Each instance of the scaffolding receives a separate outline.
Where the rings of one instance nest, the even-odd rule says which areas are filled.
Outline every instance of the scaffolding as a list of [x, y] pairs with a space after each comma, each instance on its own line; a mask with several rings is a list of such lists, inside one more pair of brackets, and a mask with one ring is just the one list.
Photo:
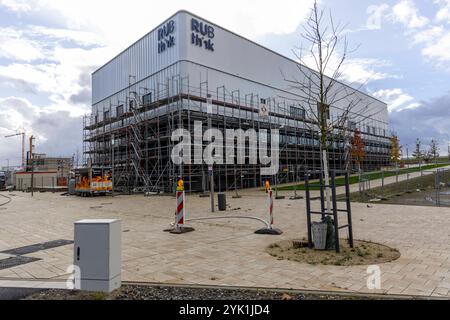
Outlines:
[[[211, 90], [206, 82], [202, 82], [197, 86], [190, 86], [189, 77], [174, 76], [163, 83], [157, 83], [154, 88], [141, 87], [134, 76], [130, 75], [126, 101], [110, 100], [109, 106], [87, 116], [83, 119], [83, 159], [85, 164], [90, 160], [93, 166], [114, 168], [114, 188], [123, 192], [173, 192], [178, 177], [183, 177], [187, 192], [205, 192], [209, 190], [211, 176], [207, 164], [190, 163], [176, 166], [170, 158], [174, 144], [171, 138], [174, 131], [181, 128], [187, 130], [195, 140], [194, 124], [197, 120], [203, 124], [203, 131], [213, 127], [224, 132], [228, 129], [253, 129], [257, 131], [279, 129], [280, 134], [280, 172], [274, 176], [261, 176], [261, 164], [214, 164], [214, 187], [218, 192], [264, 186], [264, 181], [269, 180], [274, 184], [299, 182], [307, 172], [321, 169], [320, 154], [319, 133], [313, 128], [306, 112], [299, 104], [280, 97], [262, 97], [254, 93], [243, 93], [238, 89], [229, 91], [224, 85]], [[367, 157], [362, 165], [365, 170], [379, 169], [390, 164], [390, 141], [386, 134], [382, 135], [381, 122], [376, 134], [364, 135]], [[346, 138], [337, 132], [331, 134], [329, 156], [330, 170], [341, 170], [346, 167]], [[263, 119], [260, 114], [260, 103], [268, 104], [269, 116]], [[250, 143], [246, 143], [246, 157], [249, 157]], [[203, 149], [209, 144], [203, 140]]]

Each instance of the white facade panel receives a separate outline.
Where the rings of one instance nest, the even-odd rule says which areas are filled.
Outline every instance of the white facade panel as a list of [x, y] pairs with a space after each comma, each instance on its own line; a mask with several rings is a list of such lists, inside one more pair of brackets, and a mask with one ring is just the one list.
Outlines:
[[[116, 106], [124, 104], [130, 91], [141, 92], [142, 89], [155, 92], [161, 91], [161, 86], [174, 89], [185, 77], [191, 87], [202, 88], [202, 93], [206, 93], [206, 87], [202, 87], [206, 82], [210, 93], [214, 95], [219, 87], [225, 86], [227, 94], [238, 89], [243, 100], [246, 94], [253, 94], [253, 98], [273, 99], [273, 106], [283, 102], [280, 97], [299, 101], [301, 93], [292, 89], [286, 79], [299, 79], [301, 75], [296, 62], [185, 11], [180, 11], [134, 44], [93, 74], [93, 114], [98, 114], [101, 121], [104, 110], [110, 110], [109, 115], [114, 116]], [[364, 133], [367, 127], [376, 127], [379, 133], [388, 131], [388, 112], [386, 104], [363, 93], [356, 93], [355, 98], [361, 101], [359, 110], [355, 108], [355, 120], [361, 123], [361, 129]], [[175, 46], [158, 53], [158, 31], [170, 21], [174, 21], [175, 29], [173, 34], [175, 38]], [[345, 109], [346, 105], [342, 100], [331, 113], [336, 117], [340, 107]], [[134, 86], [130, 87], [130, 75], [136, 77]], [[339, 84], [337, 90], [341, 89], [344, 85]], [[310, 70], [302, 66], [306, 70]]]
[[[182, 38], [186, 35], [180, 27], [185, 23], [180, 21], [185, 18], [178, 14], [167, 20], [103, 66], [93, 73], [92, 77], [93, 97], [92, 95], [93, 105], [128, 87], [130, 82], [130, 76], [132, 76], [131, 83], [139, 82], [160, 71], [171, 66], [180, 60], [180, 53], [185, 50], [179, 46], [185, 45], [186, 41]], [[175, 42], [174, 46], [165, 49], [163, 53], [158, 53], [158, 47], [161, 42], [158, 36], [158, 31], [165, 26], [171, 21], [174, 21], [174, 31], [169, 35], [174, 37]]]
[[[294, 91], [286, 80], [301, 79], [302, 75], [298, 69], [299, 65], [294, 61], [261, 46], [196, 16], [183, 12], [187, 36], [187, 55], [181, 58], [196, 64], [189, 64], [187, 72], [192, 83], [198, 83], [208, 80], [208, 84], [211, 91], [220, 86], [224, 86], [229, 90], [239, 89], [242, 94], [254, 93], [263, 98], [291, 97], [295, 101], [302, 95], [300, 91]], [[356, 113], [363, 112], [362, 117], [366, 117], [370, 114], [370, 120], [388, 123], [388, 113], [386, 104], [359, 91], [355, 95], [354, 100], [362, 100], [358, 107], [353, 108]], [[207, 50], [192, 43], [192, 19], [199, 21], [214, 28], [214, 38], [210, 40], [214, 43], [214, 51]], [[340, 108], [346, 108], [346, 101], [341, 101], [333, 107]], [[299, 66], [307, 72], [311, 72], [307, 67]], [[343, 84], [336, 87], [341, 91]], [[354, 89], [348, 88], [348, 92]]]

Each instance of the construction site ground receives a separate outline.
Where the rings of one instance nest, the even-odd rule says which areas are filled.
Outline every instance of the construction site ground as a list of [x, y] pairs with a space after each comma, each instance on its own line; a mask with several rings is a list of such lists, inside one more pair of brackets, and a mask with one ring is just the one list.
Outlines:
[[[304, 200], [290, 200], [291, 192], [284, 192], [285, 199], [275, 201], [275, 226], [285, 232], [280, 236], [258, 235], [253, 233], [264, 225], [258, 221], [243, 219], [223, 219], [191, 222], [187, 224], [195, 228], [195, 232], [179, 235], [163, 232], [174, 220], [175, 200], [173, 196], [144, 197], [143, 195], [85, 198], [63, 196], [59, 193], [35, 193], [33, 199], [28, 192], [1, 193], [12, 198], [12, 202], [0, 207], [0, 287], [53, 288], [65, 288], [68, 275], [68, 268], [73, 262], [73, 245], [69, 244], [22, 253], [14, 249], [56, 240], [74, 240], [74, 222], [81, 219], [116, 218], [122, 220], [122, 281], [136, 283], [156, 283], [186, 285], [230, 286], [347, 292], [352, 293], [379, 294], [431, 297], [450, 297], [450, 208], [353, 203], [354, 239], [376, 242], [399, 250], [402, 256], [396, 261], [380, 265], [381, 273], [381, 290], [370, 290], [367, 286], [368, 266], [329, 266], [302, 264], [294, 261], [278, 260], [267, 253], [265, 249], [277, 241], [306, 238], [306, 209]], [[259, 190], [247, 190], [239, 193], [243, 198], [233, 199], [234, 191], [227, 194], [229, 209], [225, 212], [210, 213], [210, 199], [192, 195], [187, 196], [187, 218], [234, 216], [268, 218], [267, 195]], [[11, 267], [2, 266], [2, 261], [16, 258], [25, 259], [30, 258], [30, 262]], [[318, 210], [318, 200], [314, 204]]]

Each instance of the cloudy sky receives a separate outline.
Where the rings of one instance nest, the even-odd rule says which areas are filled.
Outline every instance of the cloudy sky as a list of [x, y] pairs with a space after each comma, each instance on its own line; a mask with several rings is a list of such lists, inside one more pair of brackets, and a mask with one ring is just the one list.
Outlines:
[[[81, 150], [82, 130], [81, 116], [89, 112], [91, 98], [90, 73], [179, 9], [186, 9], [288, 56], [293, 57], [292, 49], [302, 43], [299, 34], [313, 0], [229, 0], [225, 1], [193, 0], [148, 1], [140, 0], [115, 1], [105, 0], [0, 0], [0, 166], [5, 165], [8, 158], [13, 165], [20, 163], [20, 137], [5, 140], [2, 136], [23, 130], [37, 136], [37, 151], [57, 156], [69, 156]], [[350, 82], [369, 80], [365, 89], [371, 94], [388, 103], [391, 114], [392, 129], [399, 134], [402, 144], [412, 147], [419, 136], [427, 146], [432, 138], [440, 140], [441, 154], [447, 154], [450, 129], [450, 0], [321, 0], [321, 5], [331, 10], [335, 19], [348, 23], [347, 35], [351, 44], [361, 46], [348, 60], [344, 76]]]

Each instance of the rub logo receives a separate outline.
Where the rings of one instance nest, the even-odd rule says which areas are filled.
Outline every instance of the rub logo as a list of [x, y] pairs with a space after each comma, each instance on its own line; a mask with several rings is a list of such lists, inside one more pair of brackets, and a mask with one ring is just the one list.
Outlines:
[[214, 27], [203, 22], [200, 22], [192, 17], [191, 24], [191, 32], [192, 30], [191, 39], [191, 43], [196, 46], [203, 48], [203, 47], [207, 50], [214, 52], [214, 45], [213, 40], [215, 36], [215, 31]]
[[172, 20], [162, 27], [158, 29], [158, 53], [161, 53], [174, 46], [175, 46], [175, 38], [173, 34], [174, 34], [175, 30], [175, 22]]

